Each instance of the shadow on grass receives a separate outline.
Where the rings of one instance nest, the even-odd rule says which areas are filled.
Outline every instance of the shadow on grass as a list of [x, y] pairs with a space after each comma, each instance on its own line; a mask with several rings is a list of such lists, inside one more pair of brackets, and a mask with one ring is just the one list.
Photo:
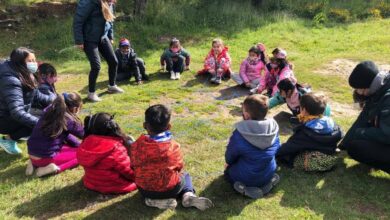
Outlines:
[[[6, 185], [2, 185], [4, 186], [7, 185], [12, 187], [12, 188], [16, 186], [24, 183], [29, 181], [29, 179], [25, 176], [25, 172], [26, 166], [24, 165], [20, 165], [7, 170], [3, 172], [0, 172], [0, 180]], [[5, 189], [4, 193], [6, 191]]]
[[322, 215], [324, 219], [360, 219], [364, 218], [375, 219], [387, 219], [390, 207], [388, 205], [390, 201], [390, 181], [385, 178], [379, 178], [371, 176], [367, 167], [359, 164], [349, 168], [345, 168], [345, 165], [340, 165], [333, 171], [321, 173], [308, 173], [301, 171], [292, 170], [287, 168], [282, 168], [280, 172], [281, 177], [281, 181], [277, 188], [278, 192], [280, 190], [284, 192], [280, 202], [281, 206], [298, 210], [301, 209], [311, 210], [317, 215]]
[[99, 202], [106, 201], [116, 196], [102, 196], [101, 194], [91, 191], [90, 191], [83, 187], [82, 181], [78, 181], [72, 185], [50, 191], [45, 194], [38, 196], [30, 201], [21, 204], [14, 208], [14, 212], [16, 216], [20, 218], [25, 217], [31, 217], [39, 219], [46, 219], [55, 217], [63, 214], [69, 212], [80, 210], [94, 205]]
[[283, 111], [281, 111], [273, 117], [278, 124], [279, 126], [279, 134], [282, 135], [292, 135], [293, 133], [293, 127], [290, 122], [289, 120], [292, 115], [293, 114]]
[[257, 200], [244, 198], [244, 197], [234, 191], [230, 184], [226, 180], [225, 182], [224, 176], [219, 176], [210, 183], [199, 195], [200, 196], [206, 197], [213, 201], [214, 207], [202, 212], [194, 208], [183, 208], [180, 204], [176, 209], [176, 214], [169, 219], [187, 219], [192, 217], [202, 219], [226, 219], [230, 217], [239, 216], [244, 208], [248, 205]]
[[0, 153], [0, 170], [2, 170], [6, 168], [15, 161], [22, 158], [20, 155], [11, 155], [7, 153], [3, 150], [1, 148]]
[[194, 79], [192, 79], [186, 82], [187, 83], [183, 86], [186, 87], [194, 87], [200, 84], [207, 85], [212, 85], [209, 82], [209, 81], [211, 77], [209, 75], [203, 74], [202, 75], [196, 74]]
[[249, 90], [238, 85], [230, 87], [228, 87], [220, 90], [220, 96], [216, 97], [217, 100], [230, 100], [238, 98], [249, 95]]
[[85, 219], [143, 219], [152, 219], [156, 217], [166, 210], [160, 210], [156, 208], [147, 207], [144, 203], [144, 199], [141, 194], [137, 192], [136, 194], [128, 198], [126, 198], [118, 202], [101, 209], [95, 212], [84, 218]]

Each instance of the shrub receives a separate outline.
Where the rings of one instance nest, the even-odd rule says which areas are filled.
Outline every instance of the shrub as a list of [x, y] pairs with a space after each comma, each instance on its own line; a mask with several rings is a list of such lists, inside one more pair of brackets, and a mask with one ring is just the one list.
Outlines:
[[312, 19], [316, 16], [325, 11], [326, 3], [324, 2], [317, 3], [319, 2], [315, 3], [309, 3], [305, 4], [301, 9], [301, 7], [296, 9], [297, 13], [306, 18]]
[[350, 11], [346, 9], [336, 8], [331, 8], [328, 13], [328, 17], [332, 20], [334, 21], [343, 23], [348, 22], [351, 20], [351, 16]]
[[326, 13], [322, 12], [321, 12], [317, 14], [313, 17], [312, 21], [314, 26], [321, 26], [326, 23], [328, 19]]
[[369, 18], [380, 19], [382, 18], [381, 11], [380, 9], [375, 8], [371, 8], [367, 10], [362, 13], [357, 15], [359, 19], [365, 19]]
[[381, 16], [385, 18], [386, 18], [390, 17], [390, 4], [382, 1], [379, 5], [378, 7], [381, 13]]

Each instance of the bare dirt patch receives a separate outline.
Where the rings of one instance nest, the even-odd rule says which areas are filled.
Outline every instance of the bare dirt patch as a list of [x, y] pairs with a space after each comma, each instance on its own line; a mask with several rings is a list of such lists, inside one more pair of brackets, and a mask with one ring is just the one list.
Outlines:
[[[316, 70], [315, 69], [315, 73], [324, 74], [322, 75], [340, 76], [343, 78], [347, 79], [352, 71], [359, 62], [347, 59], [336, 59], [327, 64], [323, 65], [320, 69]], [[390, 64], [386, 64], [378, 62], [375, 63], [379, 66], [380, 70], [390, 70]]]

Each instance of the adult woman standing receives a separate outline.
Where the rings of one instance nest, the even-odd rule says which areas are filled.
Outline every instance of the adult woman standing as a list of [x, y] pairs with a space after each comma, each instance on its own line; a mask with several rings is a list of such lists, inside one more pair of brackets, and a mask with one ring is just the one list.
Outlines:
[[78, 4], [74, 18], [73, 27], [75, 43], [80, 49], [83, 49], [87, 56], [90, 63], [91, 69], [89, 75], [89, 88], [88, 99], [95, 102], [102, 101], [95, 92], [96, 82], [100, 69], [101, 60], [100, 58], [100, 54], [104, 57], [108, 64], [109, 81], [108, 92], [113, 93], [123, 93], [123, 90], [118, 87], [115, 83], [118, 63], [112, 46], [113, 40], [113, 22], [115, 18], [113, 11], [113, 5], [116, 0], [80, 0]]
[[359, 102], [364, 106], [362, 111], [344, 138], [340, 145], [340, 149], [345, 149], [352, 158], [360, 162], [385, 171], [390, 173], [390, 72], [380, 72], [375, 64], [370, 61], [364, 61], [357, 65], [349, 77], [349, 83], [351, 87], [355, 89], [355, 98], [359, 96]]
[[17, 145], [16, 140], [30, 135], [34, 126], [35, 126], [38, 121], [37, 117], [30, 114], [29, 110], [33, 101], [45, 106], [49, 105], [52, 100], [51, 100], [50, 96], [40, 93], [37, 87], [37, 83], [33, 75], [37, 70], [37, 63], [33, 51], [26, 48], [20, 47], [11, 52], [10, 59], [0, 65], [0, 133], [7, 135], [0, 140], [0, 147], [4, 149], [7, 153], [14, 154], [18, 154], [22, 152]]

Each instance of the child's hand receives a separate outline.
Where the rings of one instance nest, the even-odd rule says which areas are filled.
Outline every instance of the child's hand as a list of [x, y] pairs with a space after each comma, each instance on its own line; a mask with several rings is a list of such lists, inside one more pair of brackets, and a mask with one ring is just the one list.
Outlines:
[[227, 169], [229, 165], [230, 164], [225, 163], [224, 168]]
[[251, 86], [250, 82], [246, 82], [248, 83], [245, 83], [245, 86], [249, 88], [251, 87]]
[[143, 84], [143, 81], [141, 80], [137, 82], [137, 85], [139, 85]]
[[191, 67], [187, 66], [186, 65], [185, 70], [189, 71], [187, 70], [190, 70], [190, 68]]
[[215, 74], [215, 70], [214, 69], [210, 69], [207, 71], [211, 74]]
[[75, 45], [76, 47], [82, 50], [84, 50], [84, 44], [78, 44], [80, 45]]
[[262, 43], [258, 43], [257, 46], [261, 52], [264, 52], [266, 49], [264, 44]]
[[164, 71], [165, 66], [163, 65], [161, 65], [160, 68], [161, 71]]
[[223, 74], [223, 69], [222, 68], [218, 68], [217, 71], [217, 73], [221, 74], [222, 72]]

